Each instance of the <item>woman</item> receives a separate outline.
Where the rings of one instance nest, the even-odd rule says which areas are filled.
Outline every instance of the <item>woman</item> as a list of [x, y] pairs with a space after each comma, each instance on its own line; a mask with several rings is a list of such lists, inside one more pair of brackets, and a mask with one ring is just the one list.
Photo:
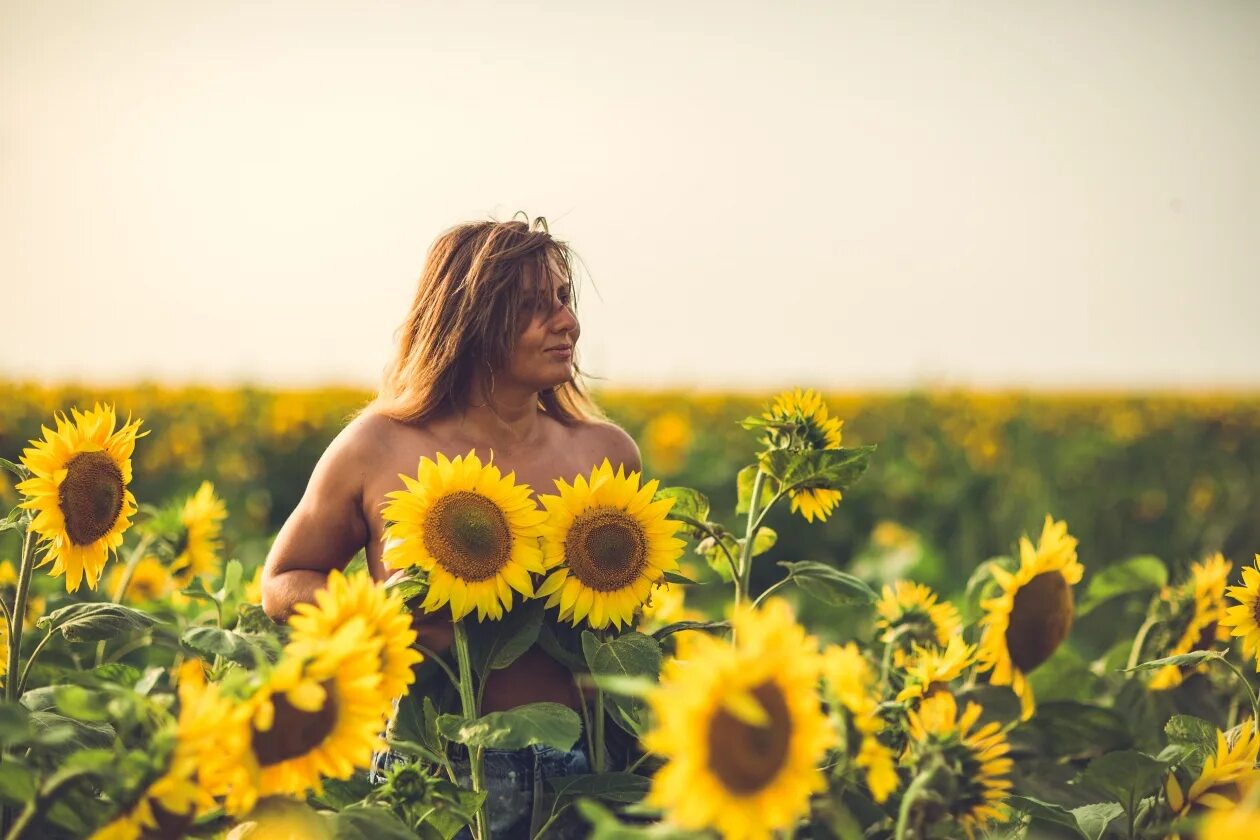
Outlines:
[[[473, 450], [538, 493], [554, 492], [554, 480], [588, 473], [605, 459], [628, 470], [641, 470], [637, 446], [623, 430], [605, 421], [579, 385], [575, 346], [580, 332], [573, 294], [571, 250], [551, 236], [542, 218], [531, 225], [521, 221], [469, 223], [442, 233], [429, 252], [418, 289], [378, 396], [338, 434], [316, 465], [304, 495], [280, 531], [267, 558], [263, 576], [263, 607], [277, 622], [287, 619], [296, 603], [313, 601], [331, 569], [343, 568], [361, 547], [374, 578], [385, 581], [390, 573], [381, 563], [383, 523], [380, 513], [389, 492], [403, 488], [399, 473], [415, 475], [420, 458], [442, 452], [452, 456]], [[584, 753], [537, 749], [486, 758], [489, 820], [494, 837], [528, 836], [533, 786], [553, 774], [589, 771]], [[484, 692], [483, 713], [546, 700], [576, 708], [581, 701], [569, 670], [535, 646], [506, 669], [491, 672]], [[449, 610], [415, 616], [420, 645], [442, 655], [449, 650], [454, 635]], [[435, 691], [431, 681], [421, 681], [412, 692]]]

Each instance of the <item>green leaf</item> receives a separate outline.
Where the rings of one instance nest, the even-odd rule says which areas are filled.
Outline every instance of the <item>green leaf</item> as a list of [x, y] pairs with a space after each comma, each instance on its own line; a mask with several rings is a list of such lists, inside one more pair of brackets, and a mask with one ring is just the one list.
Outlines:
[[473, 624], [469, 626], [472, 664], [475, 672], [482, 677], [489, 671], [507, 668], [537, 642], [543, 622], [544, 608], [543, 601], [536, 599], [524, 603], [510, 610], [501, 621]]
[[761, 468], [780, 482], [784, 490], [821, 488], [839, 490], [845, 490], [860, 478], [866, 470], [875, 446], [866, 446], [850, 449], [843, 448], [826, 450], [772, 450], [759, 456]]
[[1061, 645], [1048, 660], [1029, 675], [1028, 679], [1039, 705], [1053, 701], [1073, 701], [1085, 703], [1103, 695], [1103, 680], [1091, 671], [1088, 664], [1067, 645]]
[[694, 489], [686, 487], [665, 487], [659, 489], [653, 498], [653, 502], [665, 499], [673, 499], [674, 503], [667, 516], [673, 519], [680, 519], [688, 518], [700, 521], [707, 521], [710, 511], [710, 504], [708, 498], [700, 492]]
[[[752, 493], [756, 476], [760, 468], [756, 465], [750, 465], [741, 469], [737, 476], [737, 499], [736, 514], [741, 516], [748, 513], [752, 499]], [[763, 480], [761, 495], [758, 505], [758, 509], [763, 509], [772, 500], [777, 488], [777, 482], [770, 476], [766, 476]]]
[[1147, 793], [1152, 791], [1159, 785], [1166, 768], [1162, 762], [1137, 751], [1126, 750], [1109, 753], [1095, 759], [1074, 779], [1073, 783], [1105, 792], [1128, 811]]
[[664, 575], [664, 579], [667, 583], [685, 585], [697, 585], [698, 582], [676, 572], [666, 572]]
[[608, 802], [627, 804], [640, 801], [646, 794], [650, 786], [650, 780], [643, 776], [626, 772], [610, 772], [597, 774], [586, 774], [556, 777], [548, 781], [557, 797], [587, 796]]
[[790, 562], [785, 561], [778, 564], [788, 570], [788, 575], [803, 591], [833, 606], [845, 606], [874, 603], [878, 597], [874, 590], [859, 578], [822, 563], [812, 561]]
[[629, 632], [602, 642], [588, 631], [582, 633], [582, 645], [587, 664], [597, 684], [614, 694], [606, 699], [615, 712], [612, 719], [633, 735], [639, 735], [646, 722], [647, 711], [645, 702], [641, 698], [617, 696], [615, 682], [609, 682], [608, 677], [646, 678], [655, 681], [659, 675], [662, 659], [660, 644], [655, 638], [636, 632]]
[[570, 750], [581, 734], [581, 720], [575, 711], [559, 703], [544, 702], [524, 705], [507, 711], [489, 713], [473, 721], [456, 715], [442, 715], [437, 720], [438, 729], [447, 739], [475, 747], [514, 750], [540, 744], [563, 750]]
[[636, 632], [629, 632], [602, 642], [588, 631], [583, 633], [583, 648], [588, 667], [598, 683], [604, 675], [658, 677], [662, 660], [660, 644], [652, 637]]
[[15, 702], [0, 701], [0, 743], [11, 743], [24, 741], [30, 735], [30, 713], [27, 708], [20, 704]]
[[1094, 574], [1077, 610], [1078, 617], [1085, 615], [1107, 600], [1123, 595], [1157, 590], [1167, 584], [1168, 574], [1166, 566], [1158, 557], [1143, 555], [1129, 558], [1119, 564], [1107, 567]]
[[1077, 828], [1077, 822], [1071, 812], [1059, 805], [1024, 795], [1012, 795], [1005, 801], [1012, 807], [1037, 818], [1075, 829]]
[[1176, 655], [1148, 661], [1131, 668], [1121, 670], [1126, 672], [1154, 670], [1162, 668], [1168, 665], [1185, 666], [1197, 664], [1206, 660], [1224, 658], [1220, 652], [1207, 650], [1209, 651], [1193, 651], [1189, 653]]
[[22, 528], [25, 511], [21, 508], [13, 507], [3, 520], [0, 520], [0, 533], [9, 530], [18, 530]]
[[75, 685], [58, 685], [53, 687], [56, 707], [68, 717], [87, 722], [99, 722], [108, 720], [109, 716], [107, 711], [108, 697], [105, 693], [91, 690]]
[[659, 641], [675, 633], [686, 630], [712, 630], [729, 628], [729, 621], [678, 621], [665, 626], [653, 632], [652, 636]]
[[240, 588], [242, 577], [242, 565], [238, 559], [230, 559], [224, 567], [224, 578], [222, 586], [216, 594], [220, 600], [226, 600], [242, 593]]
[[20, 806], [24, 806], [34, 798], [36, 790], [36, 782], [32, 771], [19, 763], [19, 759], [6, 757], [4, 761], [0, 763], [0, 798], [6, 802]]
[[268, 661], [267, 654], [258, 644], [239, 633], [208, 626], [190, 627], [181, 638], [181, 642], [184, 647], [204, 658], [213, 660], [216, 655], [250, 668], [260, 666]]
[[31, 476], [24, 466], [0, 457], [0, 468], [4, 468], [13, 474], [20, 481], [25, 480]]
[[751, 556], [756, 557], [761, 555], [768, 551], [776, 544], [778, 536], [774, 530], [766, 526], [761, 526], [758, 530], [754, 538], [752, 547]]
[[1173, 715], [1165, 726], [1165, 732], [1170, 740], [1176, 743], [1183, 743], [1201, 750], [1208, 754], [1214, 753], [1217, 745], [1217, 728], [1206, 720], [1189, 715]]
[[414, 840], [415, 834], [388, 808], [374, 805], [350, 806], [335, 815], [334, 822], [334, 837], [338, 840]]
[[235, 630], [239, 633], [253, 635], [265, 635], [279, 638], [280, 626], [271, 619], [260, 605], [249, 603], [242, 603], [237, 606]]
[[658, 840], [694, 840], [699, 836], [694, 832], [673, 828], [665, 824], [654, 824], [647, 827], [622, 823], [613, 813], [593, 799], [582, 798], [576, 801], [576, 807], [579, 812], [591, 825], [591, 830], [586, 840]]
[[1124, 813], [1124, 809], [1115, 802], [1106, 802], [1087, 805], [1072, 809], [1071, 813], [1075, 818], [1077, 826], [1087, 840], [1100, 840], [1108, 825], [1117, 817]]
[[59, 631], [68, 642], [84, 642], [108, 640], [115, 640], [129, 633], [150, 628], [158, 621], [148, 613], [117, 604], [108, 603], [77, 603], [66, 606], [40, 618], [37, 622], [37, 627], [55, 632]]

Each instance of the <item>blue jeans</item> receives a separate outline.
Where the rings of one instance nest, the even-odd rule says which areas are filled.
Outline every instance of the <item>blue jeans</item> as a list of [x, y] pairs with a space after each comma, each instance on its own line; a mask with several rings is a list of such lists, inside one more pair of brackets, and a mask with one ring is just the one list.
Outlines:
[[[545, 782], [559, 777], [590, 773], [590, 765], [583, 743], [568, 751], [537, 745], [516, 751], [488, 749], [483, 751], [482, 771], [487, 794], [486, 811], [489, 833], [493, 840], [529, 840], [549, 817], [554, 799]], [[547, 840], [566, 840], [586, 837], [589, 832], [582, 818], [570, 809], [547, 828]], [[368, 778], [375, 784], [381, 783], [387, 770], [395, 764], [410, 761], [407, 757], [391, 752], [376, 755]], [[454, 747], [450, 760], [458, 782], [464, 788], [471, 788], [468, 758], [462, 747]], [[471, 831], [467, 827], [455, 835], [454, 840], [471, 840]]]

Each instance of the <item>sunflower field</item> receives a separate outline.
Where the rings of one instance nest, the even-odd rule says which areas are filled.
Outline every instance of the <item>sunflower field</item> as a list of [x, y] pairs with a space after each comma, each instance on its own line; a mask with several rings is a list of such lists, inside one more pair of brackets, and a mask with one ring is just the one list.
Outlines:
[[[361, 553], [281, 626], [261, 609], [261, 561], [328, 441], [371, 395], [353, 390], [88, 389], [11, 385], [0, 389], [0, 840], [11, 838], [606, 838], [1248, 838], [1260, 836], [1260, 554], [1260, 398], [1243, 395], [822, 394], [794, 389], [775, 396], [599, 394], [600, 404], [640, 442], [643, 473], [603, 465], [534, 489], [469, 451], [423, 458], [383, 510], [389, 586], [370, 579]], [[540, 702], [487, 711], [487, 684], [538, 649], [570, 673], [578, 703]], [[534, 775], [524, 816], [509, 825], [492, 779], [507, 755], [577, 756], [565, 773]], [[450, 650], [426, 647], [412, 621], [433, 612], [453, 621]]]

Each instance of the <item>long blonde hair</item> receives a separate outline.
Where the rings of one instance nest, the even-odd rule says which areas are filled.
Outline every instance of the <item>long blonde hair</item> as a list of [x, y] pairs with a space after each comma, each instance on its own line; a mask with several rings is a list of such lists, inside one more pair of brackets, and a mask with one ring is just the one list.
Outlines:
[[[458, 225], [442, 233], [430, 248], [408, 316], [398, 330], [395, 356], [387, 367], [377, 397], [363, 409], [409, 423], [422, 423], [443, 413], [467, 407], [473, 376], [479, 366], [495, 370], [505, 366], [514, 348], [522, 318], [529, 318], [540, 294], [550, 295], [550, 284], [541, 284], [545, 291], [525, 288], [526, 272], [541, 279], [557, 268], [571, 281], [574, 255], [567, 243], [552, 238], [544, 217], [529, 223], [514, 219], [508, 222], [486, 221]], [[579, 383], [580, 371], [574, 359], [574, 378], [539, 394], [539, 409], [566, 425], [604, 417]]]

